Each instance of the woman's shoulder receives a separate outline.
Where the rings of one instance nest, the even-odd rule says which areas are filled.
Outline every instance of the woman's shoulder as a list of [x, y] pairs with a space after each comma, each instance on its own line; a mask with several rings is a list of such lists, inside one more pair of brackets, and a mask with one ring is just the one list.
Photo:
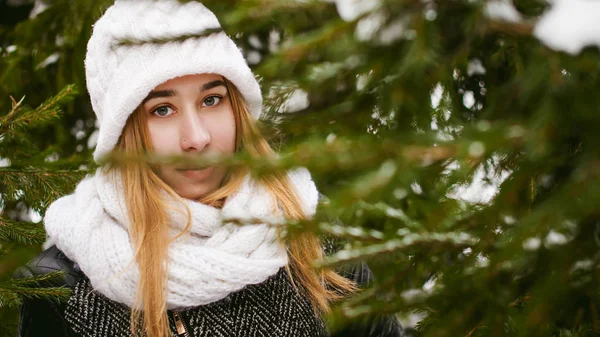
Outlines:
[[[19, 316], [19, 320], [17, 336], [22, 337], [35, 337], [40, 336], [49, 337], [58, 336], [65, 337], [74, 335], [69, 325], [65, 319], [65, 313], [66, 303], [45, 299], [24, 297], [22, 303]], [[13, 278], [24, 278], [47, 275], [54, 272], [63, 272], [60, 276], [51, 278], [38, 286], [41, 287], [68, 287], [72, 289], [81, 274], [74, 263], [63, 254], [55, 245], [45, 250], [26, 265], [20, 268], [14, 273]]]
[[63, 286], [73, 287], [78, 279], [81, 275], [81, 272], [75, 263], [68, 258], [64, 253], [55, 246], [51, 246], [25, 265], [16, 270], [16, 271], [12, 278], [25, 278], [46, 275], [55, 272], [64, 272], [60, 277], [53, 278], [49, 281], [48, 286], [58, 287]]

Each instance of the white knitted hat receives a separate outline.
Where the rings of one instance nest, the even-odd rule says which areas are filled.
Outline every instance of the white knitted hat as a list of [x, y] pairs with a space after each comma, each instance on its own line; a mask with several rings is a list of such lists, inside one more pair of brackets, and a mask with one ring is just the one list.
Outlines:
[[173, 78], [191, 74], [213, 73], [222, 75], [236, 85], [246, 100], [250, 113], [257, 119], [261, 113], [262, 101], [260, 87], [237, 46], [223, 31], [207, 36], [163, 43], [129, 44], [119, 43], [125, 41], [152, 41], [199, 34], [208, 29], [217, 29], [221, 27], [214, 14], [200, 3], [193, 1], [181, 3], [177, 0], [117, 0], [95, 24], [92, 35], [88, 43], [85, 64], [87, 87], [90, 95], [92, 106], [100, 124], [99, 135], [94, 155], [96, 162], [111, 151], [117, 143], [128, 117], [149, 93], [157, 86]]

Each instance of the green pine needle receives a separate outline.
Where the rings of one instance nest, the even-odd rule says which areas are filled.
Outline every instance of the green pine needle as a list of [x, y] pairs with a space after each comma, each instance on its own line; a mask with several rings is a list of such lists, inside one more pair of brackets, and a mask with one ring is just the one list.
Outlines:
[[0, 216], [0, 241], [15, 241], [24, 244], [31, 245], [42, 244], [45, 240], [46, 237], [45, 232], [40, 226], [35, 224], [8, 219], [3, 216]]
[[4, 282], [0, 282], [0, 307], [11, 306], [15, 306], [21, 304], [22, 298], [33, 299], [44, 299], [59, 302], [67, 300], [71, 293], [71, 289], [64, 287], [48, 287], [52, 281], [63, 276], [64, 272], [55, 272], [47, 274], [27, 278], [10, 280]]

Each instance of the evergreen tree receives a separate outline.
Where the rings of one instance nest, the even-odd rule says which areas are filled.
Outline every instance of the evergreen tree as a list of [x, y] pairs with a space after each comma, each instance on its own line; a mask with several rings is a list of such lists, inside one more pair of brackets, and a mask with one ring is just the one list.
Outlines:
[[65, 300], [69, 293], [68, 289], [47, 287], [52, 278], [61, 276], [59, 272], [37, 277], [11, 280], [12, 273], [16, 267], [25, 262], [24, 257], [30, 258], [32, 252], [39, 252], [39, 248], [45, 239], [45, 234], [41, 225], [21, 220], [28, 210], [35, 213], [43, 212], [51, 202], [63, 194], [78, 180], [83, 176], [82, 172], [61, 169], [60, 166], [44, 164], [44, 158], [39, 156], [39, 149], [30, 141], [29, 136], [37, 127], [48, 123], [60, 115], [59, 105], [69, 100], [75, 93], [73, 86], [67, 86], [63, 91], [52, 97], [35, 109], [31, 109], [23, 104], [24, 98], [18, 101], [11, 97], [12, 106], [9, 112], [0, 116], [0, 132], [1, 138], [0, 157], [3, 161], [0, 173], [1, 206], [4, 210], [0, 218], [0, 255], [2, 259], [0, 263], [0, 316], [3, 322], [9, 323], [0, 328], [0, 335], [13, 335], [16, 324], [15, 309], [21, 302], [21, 298], [31, 298], [46, 297], [51, 300]]
[[[219, 17], [225, 31], [237, 40], [261, 81], [266, 104], [261, 126], [282, 152], [276, 161], [250, 161], [257, 170], [305, 166], [310, 170], [321, 192], [328, 198], [313, 220], [288, 224], [289, 233], [309, 231], [342, 239], [343, 248], [316, 264], [332, 266], [366, 259], [377, 278], [372, 287], [339, 306], [329, 318], [332, 328], [375, 311], [397, 313], [405, 322], [414, 321], [417, 336], [593, 336], [600, 332], [599, 266], [600, 225], [598, 207], [600, 195], [599, 127], [600, 31], [591, 14], [600, 12], [600, 5], [592, 1], [376, 0], [295, 1], [279, 0], [203, 1]], [[3, 201], [1, 280], [7, 283], [12, 271], [40, 249], [23, 249], [23, 242], [40, 243], [39, 225], [24, 224], [23, 210], [43, 211], [50, 201], [71, 189], [91, 165], [90, 152], [95, 138], [93, 115], [85, 94], [65, 105], [65, 116], [33, 131], [5, 124], [20, 115], [31, 124], [45, 124], [44, 101], [70, 82], [84, 88], [83, 58], [92, 23], [111, 1], [55, 1], [34, 17], [1, 24], [0, 97], [27, 95], [26, 101], [39, 109], [18, 111], [18, 103], [0, 99], [2, 130], [0, 182]], [[10, 300], [2, 299], [1, 312], [11, 312], [3, 302], [16, 303], [14, 283], [10, 283]], [[49, 102], [58, 103], [65, 91]]]

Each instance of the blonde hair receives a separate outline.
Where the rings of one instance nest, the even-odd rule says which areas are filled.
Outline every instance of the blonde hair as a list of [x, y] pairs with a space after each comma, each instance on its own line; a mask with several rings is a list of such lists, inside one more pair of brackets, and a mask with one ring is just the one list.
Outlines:
[[[140, 162], [126, 162], [121, 164], [110, 166], [108, 170], [121, 175], [127, 210], [131, 223], [131, 235], [135, 253], [135, 259], [140, 269], [140, 279], [131, 316], [131, 329], [133, 334], [141, 330], [151, 337], [170, 336], [166, 304], [168, 246], [172, 239], [168, 238], [166, 206], [159, 193], [162, 189], [177, 200], [183, 201], [156, 173], [151, 164]], [[355, 291], [356, 287], [354, 283], [329, 269], [315, 270], [312, 266], [313, 261], [322, 257], [323, 253], [319, 238], [312, 233], [304, 233], [290, 240], [287, 245], [290, 264], [286, 268], [293, 285], [310, 300], [316, 315], [329, 312], [331, 303]], [[245, 151], [253, 157], [273, 156], [273, 151], [255, 124], [239, 91], [232, 83], [225, 79], [236, 124], [236, 151]], [[116, 148], [128, 155], [138, 156], [153, 150], [147, 127], [147, 117], [140, 107], [129, 117]], [[257, 178], [267, 187], [269, 192], [280, 204], [287, 219], [305, 219], [295, 190], [285, 173], [274, 173]], [[224, 199], [238, 188], [248, 170], [244, 168], [231, 168], [220, 187], [202, 198], [200, 202], [218, 207], [222, 205]], [[181, 235], [190, 229], [190, 211], [186, 209], [189, 222]]]

